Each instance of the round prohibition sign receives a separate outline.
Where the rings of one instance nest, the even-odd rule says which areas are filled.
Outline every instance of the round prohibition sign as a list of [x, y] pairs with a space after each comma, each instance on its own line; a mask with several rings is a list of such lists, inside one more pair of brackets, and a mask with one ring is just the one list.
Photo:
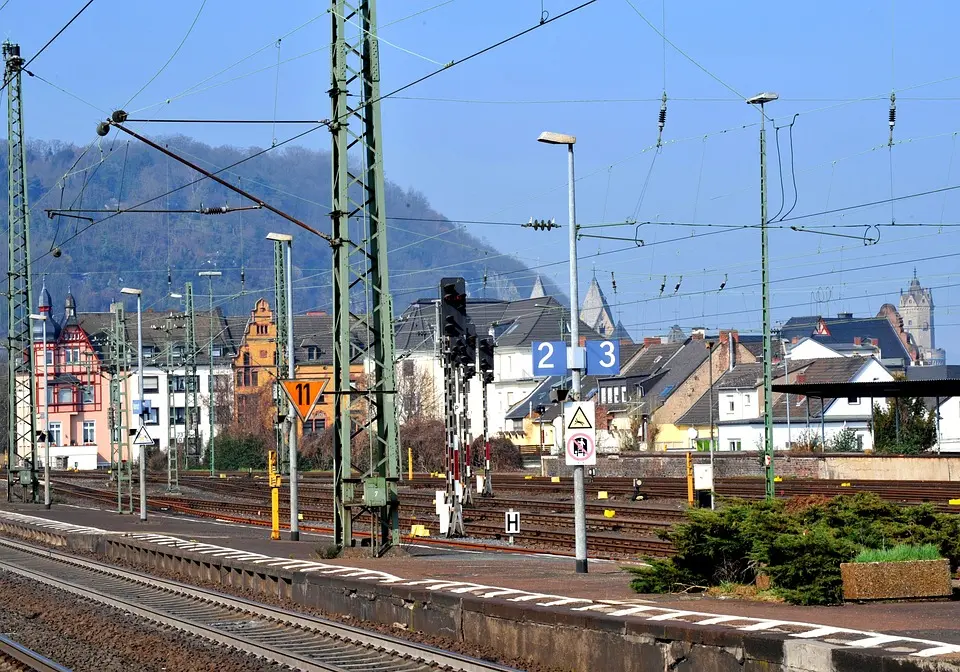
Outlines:
[[585, 462], [591, 458], [595, 450], [595, 442], [593, 437], [585, 433], [575, 433], [568, 436], [566, 447], [567, 453], [571, 460], [578, 462]]

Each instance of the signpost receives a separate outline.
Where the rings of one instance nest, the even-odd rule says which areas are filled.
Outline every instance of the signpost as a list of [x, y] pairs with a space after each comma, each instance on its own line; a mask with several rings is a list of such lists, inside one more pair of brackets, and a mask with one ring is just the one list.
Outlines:
[[271, 534], [271, 540], [280, 540], [279, 510], [279, 490], [281, 483], [281, 477], [277, 472], [277, 452], [272, 450], [268, 452], [268, 482], [271, 489], [271, 519], [272, 523]]
[[291, 404], [297, 411], [298, 415], [302, 421], [306, 421], [314, 409], [329, 382], [329, 378], [303, 379], [297, 379], [280, 381], [285, 392]]
[[569, 466], [589, 466], [596, 465], [597, 460], [596, 455], [595, 406], [594, 401], [574, 401], [564, 403], [565, 451], [565, 463]]
[[508, 535], [509, 543], [512, 544], [514, 535], [518, 535], [520, 532], [520, 512], [511, 509], [504, 513], [505, 519], [505, 533]]

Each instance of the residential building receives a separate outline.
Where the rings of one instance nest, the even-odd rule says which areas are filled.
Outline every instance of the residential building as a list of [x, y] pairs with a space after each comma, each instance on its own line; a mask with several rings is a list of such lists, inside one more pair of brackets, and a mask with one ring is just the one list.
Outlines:
[[[774, 449], [783, 449], [817, 440], [828, 445], [831, 438], [844, 428], [855, 430], [859, 448], [872, 448], [871, 426], [873, 403], [885, 404], [887, 400], [854, 398], [844, 399], [821, 399], [774, 392], [773, 409]], [[739, 371], [735, 370], [724, 377], [713, 388], [719, 451], [762, 450], [764, 434], [762, 371], [749, 368]], [[874, 357], [840, 357], [790, 362], [789, 383], [865, 382], [894, 380], [892, 374]], [[703, 406], [699, 403], [678, 422], [688, 424], [702, 422]], [[775, 383], [788, 382], [777, 367]]]
[[[493, 337], [495, 344], [494, 382], [488, 386], [488, 429], [490, 434], [513, 431], [515, 418], [507, 419], [508, 413], [514, 412], [544, 381], [533, 374], [532, 343], [539, 341], [569, 341], [569, 310], [550, 296], [514, 301], [467, 299], [467, 312], [476, 329], [479, 338]], [[434, 417], [442, 418], [444, 393], [442, 364], [436, 334], [438, 303], [432, 299], [422, 299], [412, 303], [400, 317], [396, 333], [398, 396], [398, 411], [402, 420], [412, 415], [410, 407], [429, 408]], [[475, 377], [468, 385], [468, 408], [473, 436], [480, 436], [483, 426], [482, 407], [482, 386]], [[580, 330], [581, 343], [587, 340], [603, 340], [599, 334], [581, 321]]]
[[[902, 321], [896, 310], [887, 303], [876, 317], [857, 318], [848, 312], [840, 313], [834, 318], [819, 316], [794, 317], [788, 320], [781, 329], [781, 337], [787, 344], [787, 357], [793, 359], [819, 358], [825, 356], [871, 356], [878, 352], [881, 363], [889, 369], [900, 370], [916, 363], [919, 357], [916, 346], [911, 343], [909, 334], [902, 329]], [[833, 353], [815, 346], [825, 346]]]
[[[600, 379], [598, 398], [611, 416], [611, 429], [620, 438], [621, 449], [662, 450], [689, 448], [688, 428], [677, 425], [678, 420], [709, 388], [711, 377], [716, 380], [736, 362], [752, 362], [757, 359], [748, 349], [741, 345], [737, 331], [723, 331], [717, 336], [709, 339], [700, 331], [680, 342], [662, 343], [660, 338], [647, 339], [644, 345], [622, 370], [620, 376]], [[639, 441], [632, 441], [635, 434]]]

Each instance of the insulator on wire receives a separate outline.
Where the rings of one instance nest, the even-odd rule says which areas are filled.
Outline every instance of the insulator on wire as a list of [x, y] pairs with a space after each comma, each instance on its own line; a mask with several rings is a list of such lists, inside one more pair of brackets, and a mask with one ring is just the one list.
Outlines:
[[662, 295], [665, 289], [667, 280], [667, 276], [664, 276], [660, 289], [659, 293]]
[[615, 295], [617, 292], [617, 286], [615, 278], [615, 275], [613, 271], [611, 271], [611, 281], [612, 289]]
[[667, 96], [664, 90], [662, 97], [662, 101], [658, 119], [658, 134], [657, 147], [662, 146], [662, 135], [665, 125], [667, 113]]
[[893, 140], [893, 133], [896, 121], [896, 105], [895, 101], [896, 99], [895, 94], [893, 91], [890, 96], [889, 122], [889, 140], [888, 144], [892, 146]]
[[679, 278], [674, 290], [675, 295], [679, 290], [681, 286], [682, 282], [682, 276], [683, 278], [682, 274]]

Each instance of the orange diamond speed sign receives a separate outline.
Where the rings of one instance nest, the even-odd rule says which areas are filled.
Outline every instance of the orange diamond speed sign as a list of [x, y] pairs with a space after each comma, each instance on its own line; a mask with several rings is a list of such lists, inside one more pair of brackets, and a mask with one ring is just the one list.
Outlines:
[[290, 402], [296, 409], [301, 420], [307, 419], [319, 400], [329, 382], [329, 378], [319, 378], [317, 379], [304, 379], [284, 380], [280, 381]]

